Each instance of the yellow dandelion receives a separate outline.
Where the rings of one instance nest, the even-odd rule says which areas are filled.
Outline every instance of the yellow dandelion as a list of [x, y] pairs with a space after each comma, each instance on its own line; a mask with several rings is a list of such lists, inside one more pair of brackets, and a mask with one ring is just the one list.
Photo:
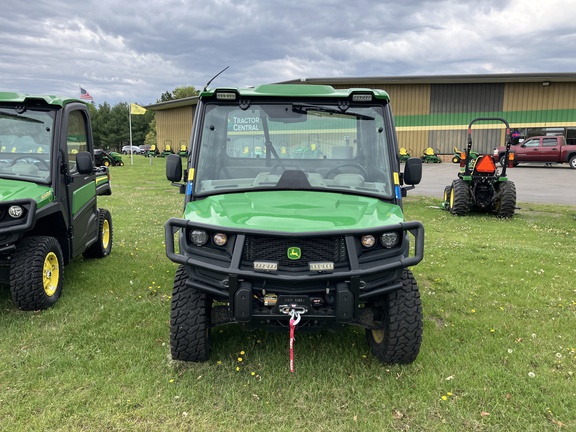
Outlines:
[[447, 396], [444, 395], [440, 398], [444, 401], [448, 400], [447, 399]]
[[451, 392], [447, 392], [448, 397], [449, 396], [452, 396], [452, 393]]
[[252, 373], [251, 371], [251, 375], [254, 376], [257, 374], [253, 371]]
[[477, 311], [474, 309], [472, 309], [471, 312], [474, 313]]
[[170, 379], [170, 381], [168, 382], [173, 383], [174, 381], [174, 379]]
[[238, 365], [236, 368], [237, 373], [238, 372], [240, 371], [240, 367]]
[[245, 354], [245, 351], [241, 351], [240, 354], [243, 355]]
[[238, 362], [242, 362], [243, 360], [243, 358], [242, 357], [238, 357]]

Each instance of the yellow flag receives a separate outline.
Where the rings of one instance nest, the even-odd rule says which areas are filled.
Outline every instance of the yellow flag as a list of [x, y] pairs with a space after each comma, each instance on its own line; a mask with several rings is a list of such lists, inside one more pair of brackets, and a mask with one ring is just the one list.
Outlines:
[[130, 108], [130, 113], [134, 115], [144, 115], [147, 110], [141, 106], [138, 105], [134, 103], [131, 103]]

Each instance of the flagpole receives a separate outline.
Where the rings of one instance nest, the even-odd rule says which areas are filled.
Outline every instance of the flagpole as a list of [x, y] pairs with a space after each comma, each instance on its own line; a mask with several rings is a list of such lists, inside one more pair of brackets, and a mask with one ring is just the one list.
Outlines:
[[131, 161], [131, 165], [133, 165], [133, 160], [132, 141], [132, 134], [131, 115], [131, 105], [129, 105], [129, 119], [130, 137], [130, 151]]

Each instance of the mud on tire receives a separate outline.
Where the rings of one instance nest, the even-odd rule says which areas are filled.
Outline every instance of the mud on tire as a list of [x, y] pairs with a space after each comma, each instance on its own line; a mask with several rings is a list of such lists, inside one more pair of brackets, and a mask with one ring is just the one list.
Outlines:
[[387, 364], [403, 364], [410, 363], [415, 360], [419, 352], [422, 340], [423, 324], [423, 318], [421, 302], [418, 285], [412, 274], [409, 270], [404, 270], [401, 280], [402, 288], [389, 294], [373, 305], [374, 317], [374, 323], [382, 328], [377, 330], [366, 329], [366, 337], [373, 353], [380, 362]]
[[205, 293], [185, 285], [187, 277], [185, 267], [181, 265], [177, 269], [174, 280], [171, 304], [170, 327], [170, 342], [172, 359], [177, 360], [195, 362], [202, 362], [208, 360], [210, 353], [210, 343], [212, 299]]
[[10, 290], [14, 304], [20, 309], [29, 311], [47, 309], [56, 303], [61, 294], [64, 274], [64, 261], [60, 245], [54, 237], [45, 236], [25, 237], [19, 242], [13, 255], [10, 270]]

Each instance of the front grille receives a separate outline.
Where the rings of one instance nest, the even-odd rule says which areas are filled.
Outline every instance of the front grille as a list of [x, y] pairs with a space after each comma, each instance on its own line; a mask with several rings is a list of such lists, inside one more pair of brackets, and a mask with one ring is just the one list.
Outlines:
[[[274, 237], [247, 236], [245, 241], [242, 259], [247, 262], [262, 261], [277, 261], [280, 268], [296, 269], [304, 267], [307, 269], [309, 262], [320, 261], [331, 261], [336, 265], [348, 262], [344, 237], [339, 236], [333, 237], [308, 238], [302, 239], [293, 239]], [[288, 248], [297, 247], [301, 250], [301, 258], [297, 260], [292, 260], [288, 258]]]

